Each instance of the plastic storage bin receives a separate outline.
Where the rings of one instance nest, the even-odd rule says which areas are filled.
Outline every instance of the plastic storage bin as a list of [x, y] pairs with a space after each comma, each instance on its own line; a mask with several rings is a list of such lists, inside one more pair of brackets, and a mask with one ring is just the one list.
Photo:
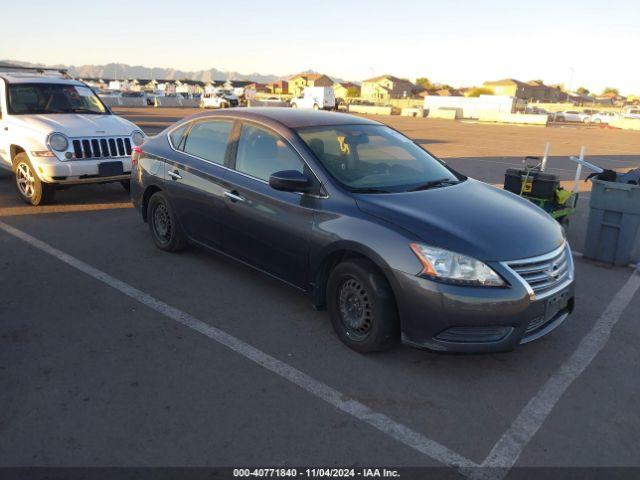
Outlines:
[[590, 210], [584, 252], [585, 257], [621, 266], [640, 261], [640, 238], [638, 234], [640, 229], [640, 186], [622, 183], [610, 182], [594, 179], [590, 202]]

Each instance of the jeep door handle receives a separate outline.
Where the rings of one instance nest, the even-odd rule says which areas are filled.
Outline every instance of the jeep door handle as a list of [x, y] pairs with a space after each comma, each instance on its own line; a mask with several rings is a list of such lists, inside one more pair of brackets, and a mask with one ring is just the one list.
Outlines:
[[226, 191], [224, 192], [224, 196], [228, 198], [233, 202], [244, 202], [245, 198], [241, 196], [238, 192], [234, 190], [235, 191]]
[[173, 171], [169, 171], [168, 174], [173, 180], [183, 179], [182, 178], [182, 177], [177, 170]]

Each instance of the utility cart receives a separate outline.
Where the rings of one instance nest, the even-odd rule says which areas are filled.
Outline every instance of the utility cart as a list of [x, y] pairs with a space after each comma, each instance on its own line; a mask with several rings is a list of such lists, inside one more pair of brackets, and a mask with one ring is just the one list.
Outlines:
[[548, 143], [544, 157], [526, 156], [523, 161], [523, 167], [519, 169], [508, 169], [505, 173], [504, 189], [520, 196], [537, 205], [548, 213], [562, 225], [567, 227], [569, 223], [569, 218], [576, 210], [579, 193], [578, 183], [584, 158], [584, 148], [581, 152], [580, 158], [571, 157], [571, 160], [576, 161], [577, 166], [573, 190], [567, 190], [562, 187], [558, 176], [546, 172], [545, 170], [549, 147]]

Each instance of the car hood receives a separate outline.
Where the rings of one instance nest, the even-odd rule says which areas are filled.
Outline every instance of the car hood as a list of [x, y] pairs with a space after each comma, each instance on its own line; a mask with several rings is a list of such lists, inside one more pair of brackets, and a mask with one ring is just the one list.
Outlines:
[[563, 244], [564, 239], [560, 225], [542, 209], [511, 193], [472, 179], [468, 179], [456, 185], [420, 191], [389, 194], [360, 194], [355, 196], [357, 205], [362, 211], [394, 224], [414, 234], [427, 244], [471, 256], [484, 261], [502, 261], [529, 258], [550, 252]]
[[14, 117], [16, 122], [20, 123], [26, 128], [37, 130], [46, 134], [53, 132], [58, 132], [63, 133], [69, 137], [82, 137], [112, 135], [118, 135], [120, 136], [129, 135], [135, 130], [140, 130], [134, 124], [120, 117], [113, 115], [71, 114], [42, 114], [40, 115], [22, 115]]

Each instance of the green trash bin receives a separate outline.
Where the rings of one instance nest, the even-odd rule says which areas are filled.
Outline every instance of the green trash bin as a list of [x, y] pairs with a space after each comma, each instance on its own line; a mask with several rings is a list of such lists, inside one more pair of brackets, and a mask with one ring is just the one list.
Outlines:
[[640, 186], [636, 185], [598, 180], [594, 178], [590, 201], [590, 210], [584, 252], [584, 257], [621, 266], [640, 261]]

